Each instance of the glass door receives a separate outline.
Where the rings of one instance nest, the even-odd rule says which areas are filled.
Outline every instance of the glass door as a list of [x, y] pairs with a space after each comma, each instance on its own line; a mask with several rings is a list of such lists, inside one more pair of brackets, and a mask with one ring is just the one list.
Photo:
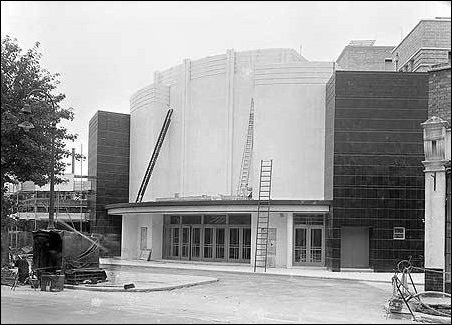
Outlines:
[[310, 258], [310, 262], [314, 264], [318, 264], [323, 262], [323, 228], [319, 227], [311, 227], [310, 230], [310, 252], [309, 254]]
[[225, 257], [225, 228], [215, 228], [215, 258], [218, 259], [224, 259]]
[[181, 246], [181, 259], [189, 259], [190, 257], [190, 226], [184, 226], [182, 227]]
[[307, 262], [307, 229], [305, 228], [295, 228], [294, 243], [294, 264], [302, 264]]
[[199, 227], [192, 227], [191, 230], [191, 259], [200, 259], [201, 257], [201, 228]]
[[180, 256], [179, 251], [180, 246], [179, 242], [180, 238], [179, 235], [180, 229], [178, 228], [170, 228], [170, 246], [171, 244], [170, 251], [170, 257], [178, 257]]
[[244, 228], [242, 234], [243, 234], [242, 241], [242, 260], [249, 261], [251, 258], [251, 229], [249, 228]]
[[323, 226], [296, 226], [294, 229], [294, 256], [293, 265], [315, 265], [322, 266], [324, 263], [324, 231]]
[[229, 260], [236, 261], [240, 260], [240, 229], [238, 228], [230, 228], [229, 231]]
[[215, 229], [211, 228], [207, 228], [207, 226], [204, 230], [203, 257], [205, 259], [212, 259], [213, 257], [213, 235], [214, 237], [213, 230]]

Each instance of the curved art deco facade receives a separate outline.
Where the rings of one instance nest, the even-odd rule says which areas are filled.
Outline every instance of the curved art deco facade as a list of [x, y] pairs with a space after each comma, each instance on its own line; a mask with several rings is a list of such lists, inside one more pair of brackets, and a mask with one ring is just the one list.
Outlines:
[[237, 188], [249, 117], [250, 101], [254, 97], [255, 115], [253, 166], [250, 182], [253, 189], [253, 197], [257, 197], [259, 165], [260, 159], [273, 159], [272, 199], [326, 200], [330, 199], [332, 180], [325, 149], [325, 94], [326, 84], [333, 72], [333, 62], [310, 62], [292, 49], [266, 49], [241, 52], [229, 50], [225, 53], [196, 60], [185, 59], [182, 64], [154, 74], [154, 82], [132, 94], [130, 102], [131, 121], [130, 136], [130, 168], [129, 201], [134, 202], [169, 106], [174, 109], [172, 120], [146, 192], [143, 201], [152, 201], [176, 196], [234, 195]]

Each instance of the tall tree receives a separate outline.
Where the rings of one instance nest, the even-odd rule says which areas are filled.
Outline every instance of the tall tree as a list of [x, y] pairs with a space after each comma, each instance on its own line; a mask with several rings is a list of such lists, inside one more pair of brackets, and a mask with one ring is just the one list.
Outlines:
[[[8, 215], [10, 211], [8, 201], [5, 196], [7, 183], [31, 181], [41, 186], [49, 182], [51, 167], [52, 149], [51, 133], [54, 137], [55, 168], [56, 182], [60, 181], [58, 175], [64, 171], [66, 165], [63, 161], [62, 157], [69, 157], [71, 153], [65, 146], [65, 141], [74, 141], [78, 135], [72, 134], [59, 123], [63, 120], [73, 120], [74, 114], [72, 109], [59, 107], [59, 103], [65, 98], [64, 94], [57, 92], [59, 73], [53, 74], [41, 67], [40, 62], [42, 55], [39, 51], [39, 41], [32, 48], [23, 52], [16, 40], [6, 35], [1, 42], [1, 186], [2, 194], [1, 225], [3, 231], [7, 225]], [[50, 95], [55, 103], [55, 110], [53, 110], [51, 103], [47, 97], [36, 92], [29, 96], [31, 91], [38, 89]], [[25, 121], [31, 122], [34, 126], [32, 130], [27, 131], [17, 125]], [[21, 111], [25, 103], [29, 103], [31, 107], [31, 114], [25, 114]]]

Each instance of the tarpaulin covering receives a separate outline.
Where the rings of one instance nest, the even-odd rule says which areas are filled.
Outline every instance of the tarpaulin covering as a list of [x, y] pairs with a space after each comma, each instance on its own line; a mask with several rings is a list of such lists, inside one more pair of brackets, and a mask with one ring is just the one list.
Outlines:
[[94, 237], [90, 237], [82, 235], [76, 232], [51, 229], [53, 230], [38, 230], [33, 232], [33, 267], [38, 273], [45, 272], [54, 272], [58, 270], [66, 271], [66, 270], [86, 268], [99, 268], [99, 251], [98, 240]]

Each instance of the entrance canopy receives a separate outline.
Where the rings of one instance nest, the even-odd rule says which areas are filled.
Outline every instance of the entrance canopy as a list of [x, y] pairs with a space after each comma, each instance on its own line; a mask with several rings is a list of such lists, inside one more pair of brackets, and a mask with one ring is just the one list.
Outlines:
[[[233, 212], [257, 212], [258, 200], [196, 200], [192, 201], [184, 200], [176, 201], [158, 201], [135, 203], [126, 203], [112, 204], [105, 206], [109, 215], [122, 215], [142, 213], [184, 213]], [[332, 200], [271, 200], [270, 212], [284, 212], [307, 213], [329, 213]]]
[[[138, 259], [143, 249], [152, 249], [152, 258], [251, 263], [256, 246], [255, 242], [256, 234], [258, 200], [185, 200], [176, 200], [114, 204], [106, 205], [107, 213], [113, 217], [117, 215], [122, 217], [121, 258]], [[309, 220], [309, 226], [303, 234], [299, 229], [294, 239], [312, 239], [309, 254], [304, 251], [305, 247], [295, 247], [300, 254], [300, 263], [309, 262], [324, 263], [324, 221], [330, 210], [331, 201], [321, 200], [271, 200], [269, 219], [269, 265], [280, 266], [292, 265], [293, 237], [294, 226]], [[281, 244], [285, 249], [277, 249]], [[313, 222], [320, 220], [321, 224]]]

